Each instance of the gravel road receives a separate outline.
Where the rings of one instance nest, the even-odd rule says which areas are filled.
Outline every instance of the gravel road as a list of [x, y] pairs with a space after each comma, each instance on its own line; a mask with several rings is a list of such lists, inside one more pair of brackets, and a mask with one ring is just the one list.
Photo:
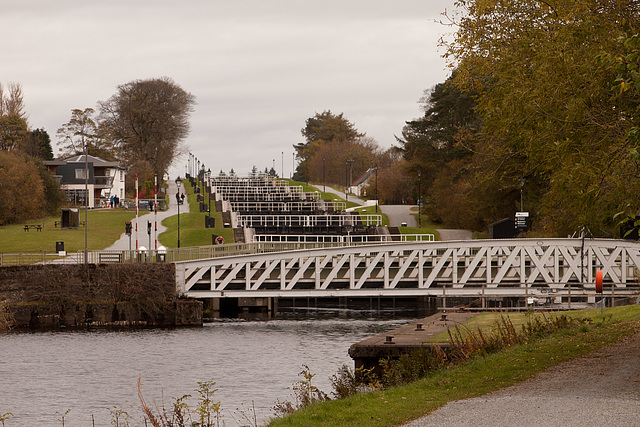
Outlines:
[[588, 355], [556, 366], [519, 385], [507, 388], [481, 397], [451, 402], [429, 415], [404, 425], [408, 427], [441, 426], [560, 426], [564, 427], [579, 426], [640, 426], [640, 332], [616, 344], [596, 351]]

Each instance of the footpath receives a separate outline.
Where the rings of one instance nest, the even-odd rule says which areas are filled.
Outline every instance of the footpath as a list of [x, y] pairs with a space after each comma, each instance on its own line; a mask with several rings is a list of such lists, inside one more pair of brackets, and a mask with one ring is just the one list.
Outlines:
[[[138, 221], [138, 246], [148, 246], [149, 236], [147, 233], [147, 221], [151, 222], [152, 226], [152, 231], [154, 228], [154, 223], [157, 219], [157, 232], [155, 236], [153, 231], [151, 236], [152, 246], [155, 239], [163, 232], [167, 229], [160, 223], [166, 218], [178, 214], [178, 207], [175, 195], [178, 191], [177, 184], [172, 180], [168, 180], [168, 210], [155, 212], [139, 210]], [[104, 250], [129, 250], [130, 239], [128, 235], [123, 233], [120, 238]], [[136, 217], [131, 220], [132, 226], [132, 232], [131, 241], [132, 249], [135, 249], [135, 237]], [[180, 205], [180, 214], [189, 213], [189, 205], [186, 201], [185, 196], [185, 203]], [[184, 193], [184, 184], [180, 185], [180, 194]]]
[[475, 398], [451, 402], [430, 414], [404, 425], [406, 427], [455, 426], [516, 426], [521, 427], [560, 426], [564, 427], [583, 426], [640, 426], [640, 332], [615, 344], [598, 350], [585, 356], [557, 365], [518, 385]]

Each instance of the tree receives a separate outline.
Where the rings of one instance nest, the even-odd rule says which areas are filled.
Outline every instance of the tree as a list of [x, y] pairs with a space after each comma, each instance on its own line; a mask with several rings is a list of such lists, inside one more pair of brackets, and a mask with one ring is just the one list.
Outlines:
[[[311, 171], [311, 158], [318, 153], [321, 147], [329, 144], [340, 145], [347, 145], [355, 143], [358, 139], [363, 138], [365, 134], [358, 132], [353, 124], [346, 119], [342, 113], [335, 115], [329, 110], [322, 113], [317, 113], [312, 117], [306, 120], [305, 125], [301, 132], [305, 138], [306, 142], [294, 145], [299, 163], [295, 174], [294, 179], [305, 181], [316, 180], [322, 179], [323, 175]], [[343, 183], [344, 179], [337, 181], [329, 181], [335, 183]], [[322, 159], [320, 156], [316, 156], [316, 165], [318, 161], [318, 157]], [[336, 174], [338, 170], [342, 170], [342, 168], [335, 168]], [[332, 153], [338, 154], [334, 150]]]
[[70, 157], [84, 154], [85, 150], [91, 143], [97, 139], [98, 133], [97, 125], [92, 116], [96, 111], [91, 108], [87, 108], [83, 110], [77, 109], [73, 109], [71, 113], [71, 117], [70, 121], [60, 127], [57, 132], [57, 136], [62, 144], [63, 156]]
[[[424, 114], [421, 118], [406, 122], [401, 138], [397, 138], [403, 150], [405, 174], [411, 177], [410, 184], [416, 195], [418, 182], [417, 175], [420, 170], [420, 191], [422, 199], [426, 199], [429, 203], [422, 205], [433, 221], [453, 218], [457, 213], [448, 211], [446, 207], [454, 207], [458, 209], [468, 203], [467, 197], [475, 194], [456, 191], [436, 191], [434, 187], [437, 181], [439, 187], [460, 188], [461, 180], [467, 179], [473, 148], [473, 138], [479, 125], [479, 120], [474, 111], [475, 103], [475, 93], [462, 91], [454, 85], [454, 77], [450, 77], [446, 82], [436, 85], [433, 89], [426, 91], [421, 101]], [[456, 203], [452, 203], [452, 199], [456, 199]]]
[[28, 132], [25, 138], [20, 144], [21, 151], [33, 157], [45, 160], [53, 160], [54, 158], [53, 152], [49, 135], [44, 129], [35, 129], [35, 130]]
[[43, 212], [45, 197], [43, 185], [38, 169], [34, 163], [30, 161], [22, 154], [16, 151], [14, 152], [0, 151], [0, 201], [0, 225], [14, 223], [24, 219], [38, 218]]
[[118, 86], [116, 94], [107, 100], [99, 102], [100, 110], [99, 122], [105, 138], [111, 141], [117, 152], [119, 160], [130, 166], [135, 163], [148, 164], [159, 176], [163, 176], [174, 160], [182, 151], [181, 144], [187, 137], [190, 129], [189, 116], [195, 106], [195, 97], [184, 90], [171, 79], [164, 77], [159, 79], [137, 80]]
[[8, 94], [7, 96], [1, 83], [0, 86], [0, 116], [9, 116], [13, 115], [25, 120], [26, 123], [26, 116], [24, 112], [24, 105], [22, 89], [21, 85], [17, 83], [10, 83], [8, 86]]
[[628, 105], [620, 98], [613, 97], [610, 89], [617, 73], [597, 61], [604, 51], [615, 58], [625, 52], [619, 39], [638, 32], [640, 20], [640, 6], [636, 1], [626, 0], [613, 2], [602, 0], [571, 1], [501, 0], [460, 0], [456, 4], [465, 11], [452, 42], [447, 45], [447, 55], [456, 71], [455, 82], [461, 90], [475, 90], [478, 94], [475, 110], [481, 122], [474, 139], [473, 178], [469, 192], [486, 196], [502, 209], [485, 216], [487, 223], [519, 208], [520, 180], [524, 179], [525, 207], [541, 220], [535, 222], [540, 231], [564, 236], [585, 223], [595, 229], [614, 230], [613, 214], [629, 201], [640, 197], [639, 164], [630, 154], [634, 146], [628, 136], [633, 125]]
[[9, 151], [18, 148], [21, 142], [27, 137], [28, 131], [28, 125], [25, 119], [16, 114], [10, 114], [6, 115], [0, 115], [0, 150], [5, 150]]

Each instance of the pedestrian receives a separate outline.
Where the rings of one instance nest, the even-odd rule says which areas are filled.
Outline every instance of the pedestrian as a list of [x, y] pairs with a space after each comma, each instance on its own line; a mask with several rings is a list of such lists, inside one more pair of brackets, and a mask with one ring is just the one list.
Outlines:
[[117, 208], [119, 207], [119, 198], [116, 194], [116, 196], [114, 196], [114, 207]]
[[112, 195], [110, 198], [109, 207], [112, 208], [113, 208], [114, 198]]

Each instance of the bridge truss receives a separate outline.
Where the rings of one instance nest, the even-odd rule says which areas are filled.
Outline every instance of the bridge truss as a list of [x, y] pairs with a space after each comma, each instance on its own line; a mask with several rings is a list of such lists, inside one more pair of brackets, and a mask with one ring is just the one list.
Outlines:
[[538, 297], [542, 298], [587, 295], [594, 299], [596, 271], [602, 270], [606, 292], [615, 292], [615, 296], [634, 295], [638, 292], [638, 278], [640, 266], [640, 244], [629, 241], [606, 239], [514, 239], [510, 240], [483, 240], [440, 242], [408, 242], [348, 247], [328, 248], [224, 257], [176, 263], [176, 277], [178, 292], [185, 296], [197, 298], [220, 297], [350, 297], [393, 296]]

